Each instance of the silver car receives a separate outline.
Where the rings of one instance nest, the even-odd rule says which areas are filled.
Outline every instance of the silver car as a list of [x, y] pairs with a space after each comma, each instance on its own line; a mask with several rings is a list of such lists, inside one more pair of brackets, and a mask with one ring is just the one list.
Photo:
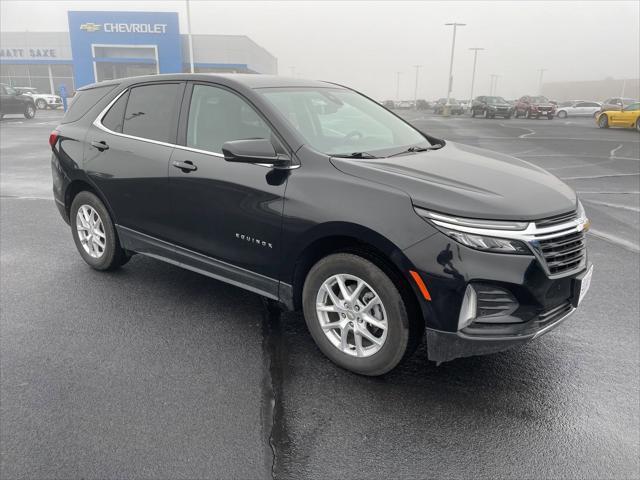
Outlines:
[[570, 116], [594, 116], [601, 109], [601, 105], [599, 102], [589, 101], [575, 101], [564, 102], [558, 106], [556, 116], [559, 118], [566, 118]]

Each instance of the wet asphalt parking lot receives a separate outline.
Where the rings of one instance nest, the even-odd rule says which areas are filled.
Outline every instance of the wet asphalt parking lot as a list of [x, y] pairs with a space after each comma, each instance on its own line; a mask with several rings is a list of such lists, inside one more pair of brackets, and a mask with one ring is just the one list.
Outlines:
[[577, 313], [556, 330], [521, 348], [489, 356], [461, 359], [438, 366], [427, 361], [425, 349], [419, 349], [411, 360], [383, 378], [364, 378], [337, 368], [316, 349], [299, 314], [276, 315], [256, 295], [139, 255], [116, 273], [98, 273], [87, 267], [76, 252], [68, 227], [59, 216], [51, 197], [48, 136], [61, 114], [41, 111], [32, 121], [10, 116], [0, 121], [0, 308], [0, 478], [383, 478], [640, 478], [640, 345], [638, 284], [640, 279], [640, 136], [632, 130], [598, 130], [592, 119], [540, 120], [446, 118], [420, 112], [400, 112], [416, 126], [433, 135], [514, 155], [551, 170], [578, 191], [594, 224], [588, 239], [591, 258], [596, 266], [591, 289]]

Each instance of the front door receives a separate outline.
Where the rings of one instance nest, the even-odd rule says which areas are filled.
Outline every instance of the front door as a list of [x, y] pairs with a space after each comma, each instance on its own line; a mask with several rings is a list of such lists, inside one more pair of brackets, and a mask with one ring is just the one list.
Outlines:
[[222, 144], [227, 141], [256, 138], [270, 139], [277, 152], [284, 153], [282, 144], [259, 114], [246, 100], [227, 88], [205, 84], [194, 84], [186, 91], [182, 116], [186, 122], [184, 129], [183, 147], [178, 146], [172, 154], [169, 171], [172, 211], [171, 215], [173, 242], [179, 246], [212, 260], [214, 265], [225, 265], [232, 270], [239, 268], [272, 279], [277, 279], [284, 194], [289, 171], [278, 170], [258, 165], [226, 162], [222, 154]]
[[0, 85], [1, 91], [0, 109], [2, 114], [7, 114], [24, 113], [24, 103], [18, 98], [17, 93], [13, 88], [8, 86]]

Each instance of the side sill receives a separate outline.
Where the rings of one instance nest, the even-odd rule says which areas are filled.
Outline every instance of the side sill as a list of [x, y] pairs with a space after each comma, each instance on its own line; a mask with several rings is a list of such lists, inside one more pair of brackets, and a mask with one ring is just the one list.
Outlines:
[[278, 294], [280, 285], [285, 285], [276, 280], [195, 252], [156, 238], [119, 225], [115, 225], [123, 248], [154, 258], [244, 289], [268, 298], [280, 301]]

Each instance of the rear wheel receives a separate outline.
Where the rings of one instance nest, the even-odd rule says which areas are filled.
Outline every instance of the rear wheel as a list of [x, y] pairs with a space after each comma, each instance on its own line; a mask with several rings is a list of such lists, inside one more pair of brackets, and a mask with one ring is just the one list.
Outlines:
[[36, 113], [36, 109], [34, 104], [30, 103], [29, 103], [25, 105], [24, 116], [27, 119], [31, 119], [35, 117]]
[[598, 124], [599, 128], [609, 128], [609, 124], [607, 115], [606, 114], [602, 114], [598, 119]]
[[314, 340], [322, 352], [337, 365], [359, 374], [375, 376], [389, 372], [414, 350], [422, 330], [412, 326], [403, 297], [387, 274], [377, 266], [365, 258], [349, 253], [340, 253], [327, 256], [314, 265], [307, 275], [303, 290], [303, 307], [306, 324]]
[[636, 129], [640, 134], [640, 116], [636, 121]]
[[73, 200], [70, 211], [70, 221], [73, 238], [79, 253], [88, 265], [97, 270], [113, 270], [126, 263], [130, 259], [120, 245], [114, 225], [106, 208], [101, 200], [93, 193], [86, 191], [81, 191]]

